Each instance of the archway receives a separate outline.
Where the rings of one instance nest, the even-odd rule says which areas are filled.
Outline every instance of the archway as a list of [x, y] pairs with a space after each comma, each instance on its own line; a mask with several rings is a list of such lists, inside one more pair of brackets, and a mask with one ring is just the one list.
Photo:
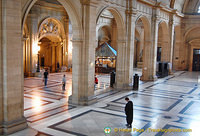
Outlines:
[[[46, 111], [45, 105], [51, 104], [52, 101], [63, 100], [61, 104], [65, 104], [65, 111], [68, 107], [68, 97], [72, 94], [72, 85], [77, 86], [79, 75], [77, 75], [78, 69], [79, 67], [77, 61], [78, 62], [80, 58], [77, 58], [75, 63], [73, 59], [69, 61], [69, 56], [70, 54], [72, 59], [72, 52], [76, 57], [76, 49], [80, 50], [80, 43], [82, 36], [81, 25], [79, 25], [79, 19], [76, 14], [76, 11], [74, 10], [72, 5], [69, 5], [70, 1], [57, 0], [59, 1], [53, 0], [51, 1], [41, 0], [31, 2], [25, 14], [23, 21], [24, 38], [29, 50], [25, 53], [29, 55], [27, 59], [29, 71], [28, 72], [29, 76], [36, 76], [35, 78], [30, 78], [24, 81], [25, 85], [24, 104], [25, 109], [24, 114], [28, 121], [33, 122], [37, 122], [37, 116], [34, 120], [32, 117]], [[41, 78], [36, 78], [39, 76], [43, 76], [42, 72], [37, 71], [38, 66], [49, 69], [50, 72], [54, 72], [58, 71], [65, 72], [60, 74], [49, 74], [48, 84], [45, 89]], [[62, 93], [62, 80], [63, 74], [66, 74], [67, 83], [65, 84], [70, 84], [70, 86], [66, 86], [66, 91]], [[72, 41], [75, 46], [75, 50], [72, 50]], [[70, 76], [67, 72], [68, 71], [72, 72]], [[26, 86], [26, 83], [29, 83], [29, 86]], [[28, 114], [28, 112], [34, 114], [32, 115]], [[73, 65], [73, 71], [72, 68], [72, 63], [76, 65]], [[58, 70], [58, 63], [60, 68]], [[73, 90], [77, 91], [75, 87]], [[30, 81], [33, 79], [34, 82]], [[68, 12], [70, 13], [66, 12], [66, 8]], [[74, 81], [74, 84], [71, 83]]]
[[110, 84], [109, 85], [110, 72], [115, 71], [116, 71], [116, 53], [117, 47], [116, 42], [117, 36], [116, 38], [117, 27], [115, 19], [112, 14], [109, 10], [104, 10], [100, 15], [98, 21], [97, 19], [97, 24], [96, 29], [97, 33], [96, 38], [97, 36], [97, 42], [95, 56], [95, 74], [97, 78], [99, 81], [98, 85], [95, 85], [95, 90], [99, 90], [98, 91], [103, 87], [103, 89], [104, 89], [108, 88]]
[[142, 33], [144, 33], [142, 38], [140, 38], [144, 40], [141, 40], [140, 46], [143, 47], [142, 50], [142, 56], [141, 54], [142, 60], [142, 73], [141, 80], [149, 80], [148, 74], [150, 69], [148, 68], [150, 64], [148, 63], [152, 63], [149, 60], [148, 54], [150, 53], [149, 47], [151, 44], [150, 26], [149, 20], [144, 16], [141, 16], [136, 20], [136, 24], [141, 27], [141, 30], [142, 28], [144, 32]]
[[[103, 8], [98, 16], [97, 21], [97, 25], [96, 29], [97, 33], [97, 41], [98, 41], [96, 46], [98, 51], [97, 52], [99, 53], [95, 53], [100, 55], [99, 52], [99, 50], [101, 50], [100, 53], [101, 52], [104, 47], [106, 52], [104, 55], [106, 55], [103, 60], [104, 60], [104, 62], [99, 61], [99, 59], [96, 60], [97, 64], [97, 67], [99, 67], [99, 63], [101, 65], [100, 63], [104, 63], [106, 64], [102, 66], [104, 66], [107, 68], [101, 68], [106, 70], [104, 71], [107, 73], [113, 72], [111, 71], [116, 71], [116, 81], [118, 85], [122, 83], [124, 81], [118, 77], [122, 76], [120, 74], [121, 74], [122, 64], [119, 64], [121, 58], [118, 57], [121, 56], [123, 51], [119, 49], [125, 44], [124, 31], [124, 22], [119, 12], [114, 8], [110, 7], [105, 7], [107, 8]], [[109, 79], [108, 79], [106, 84], [109, 86]], [[103, 21], [103, 20], [107, 20], [108, 21]], [[100, 72], [98, 71], [96, 70], [96, 72]], [[110, 76], [109, 74], [108, 77]], [[120, 31], [120, 35], [119, 33]]]
[[134, 46], [135, 44], [134, 51], [134, 62], [133, 67], [135, 68], [142, 68], [142, 64], [141, 67], [140, 66], [140, 64], [138, 63], [142, 62], [142, 50], [140, 49], [144, 48], [140, 46], [141, 42], [141, 38], [139, 33], [137, 29], [135, 31], [135, 37]]
[[200, 63], [199, 59], [200, 55], [200, 35], [199, 30], [200, 32], [200, 27], [193, 27], [189, 29], [186, 33], [184, 39], [186, 44], [185, 45], [185, 50], [183, 50], [180, 52], [183, 53], [183, 51], [185, 51], [186, 55], [181, 58], [183, 60], [180, 62], [184, 63], [181, 66], [186, 68], [186, 64], [188, 64], [188, 70], [191, 71], [200, 71]]
[[135, 44], [134, 51], [134, 67], [137, 68], [141, 69], [143, 65], [143, 54], [144, 38], [144, 27], [141, 19], [138, 19], [137, 24], [136, 22], [135, 35], [135, 42], [134, 46]]
[[40, 24], [38, 32], [38, 44], [40, 47], [40, 51], [38, 52], [39, 58], [39, 62], [40, 67], [47, 69], [48, 68], [50, 72], [59, 72], [69, 70], [67, 69], [68, 65], [68, 54], [69, 50], [68, 49], [68, 45], [66, 41], [66, 35], [67, 35], [69, 35], [68, 32], [65, 35], [65, 31], [64, 30], [68, 31], [68, 29], [69, 28], [64, 28], [62, 24], [59, 20], [52, 18], [47, 18]]

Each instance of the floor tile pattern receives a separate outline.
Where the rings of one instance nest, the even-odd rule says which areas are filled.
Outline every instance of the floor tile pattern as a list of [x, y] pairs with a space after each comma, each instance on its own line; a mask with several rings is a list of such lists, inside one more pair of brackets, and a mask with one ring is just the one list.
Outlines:
[[[48, 86], [44, 88], [42, 78], [26, 78], [24, 86], [24, 98], [25, 102], [24, 109], [24, 114], [27, 119], [30, 128], [32, 128], [38, 132], [37, 135], [66, 136], [76, 135], [85, 136], [103, 136], [107, 135], [116, 136], [181, 136], [199, 136], [200, 112], [200, 89], [198, 79], [199, 72], [191, 72], [179, 71], [167, 77], [159, 79], [154, 82], [140, 82], [140, 86], [138, 91], [116, 90], [112, 88], [109, 88], [109, 75], [98, 75], [99, 83], [95, 88], [95, 94], [98, 99], [97, 103], [89, 106], [79, 106], [68, 104], [68, 98], [72, 92], [71, 86], [72, 82], [72, 78], [70, 73], [56, 73], [50, 74], [48, 81]], [[126, 119], [124, 112], [124, 107], [126, 103], [124, 99], [125, 97], [129, 97], [133, 101], [134, 107], [134, 117], [131, 131], [125, 127]], [[67, 82], [66, 90], [64, 93], [61, 88], [61, 82], [63, 74], [66, 74]], [[21, 136], [32, 136], [29, 130], [26, 134], [24, 131], [11, 135], [13, 136], [17, 136], [21, 134]], [[110, 134], [105, 134], [104, 128], [108, 127], [112, 130]], [[170, 131], [176, 131], [181, 131], [179, 132], [167, 132]]]

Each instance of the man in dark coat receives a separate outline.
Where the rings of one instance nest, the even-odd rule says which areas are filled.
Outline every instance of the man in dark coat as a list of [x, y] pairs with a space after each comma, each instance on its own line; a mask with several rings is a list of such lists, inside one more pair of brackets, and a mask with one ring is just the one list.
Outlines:
[[127, 102], [127, 103], [125, 107], [126, 120], [127, 122], [126, 126], [130, 128], [132, 127], [133, 115], [133, 105], [132, 100], [131, 102], [127, 96], [125, 99]]

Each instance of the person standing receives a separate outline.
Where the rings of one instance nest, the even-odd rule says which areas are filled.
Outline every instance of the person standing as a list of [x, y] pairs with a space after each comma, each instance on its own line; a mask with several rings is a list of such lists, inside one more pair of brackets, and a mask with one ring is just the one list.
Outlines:
[[132, 100], [131, 102], [127, 96], [125, 99], [127, 102], [125, 108], [126, 119], [127, 123], [126, 125], [129, 129], [130, 128], [132, 127], [133, 115], [133, 105]]
[[65, 75], [63, 75], [62, 82], [62, 90], [65, 91], [66, 80]]
[[59, 72], [60, 66], [58, 61], [57, 63], [57, 68], [56, 72]]
[[44, 73], [44, 82], [45, 88], [47, 86], [48, 74], [47, 68]]

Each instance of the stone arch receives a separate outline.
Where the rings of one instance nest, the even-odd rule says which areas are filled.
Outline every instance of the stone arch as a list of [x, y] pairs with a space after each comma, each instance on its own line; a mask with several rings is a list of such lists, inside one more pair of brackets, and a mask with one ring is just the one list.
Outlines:
[[[71, 1], [72, 0], [57, 0], [65, 9], [67, 13], [69, 16], [72, 25], [73, 33], [73, 38], [74, 40], [78, 40], [78, 41], [82, 40], [82, 36], [83, 32], [82, 31], [82, 27], [80, 17], [78, 14], [74, 5]], [[28, 14], [33, 6], [38, 0], [30, 0], [26, 3], [28, 3], [25, 8], [26, 10], [21, 14], [23, 14], [22, 19], [22, 29], [24, 28], [25, 22], [28, 15]]]
[[[72, 33], [73, 37], [70, 42], [71, 44], [69, 45], [73, 44], [72, 57], [73, 58], [78, 58], [76, 59], [72, 59], [72, 66], [73, 64], [72, 71], [72, 94], [76, 94], [75, 92], [79, 91], [80, 87], [76, 84], [79, 84], [80, 80], [83, 77], [80, 77], [81, 69], [80, 63], [84, 60], [79, 56], [83, 54], [79, 53], [82, 51], [84, 42], [83, 41], [83, 32], [81, 16], [80, 16], [78, 11], [77, 8], [79, 5], [76, 5], [75, 4], [73, 0], [57, 0], [63, 7], [67, 13], [72, 26]], [[22, 14], [22, 19], [21, 23], [22, 29], [24, 28], [27, 17], [31, 10], [34, 5], [38, 0], [27, 0], [27, 3]], [[67, 42], [65, 39], [65, 44], [67, 44]], [[31, 61], [34, 62], [32, 61], [36, 62], [36, 60]], [[39, 29], [37, 26], [37, 30]], [[80, 3], [80, 7], [81, 5]]]
[[[184, 36], [185, 50], [186, 54], [182, 60], [183, 60], [182, 62], [183, 64], [182, 65], [186, 67], [187, 64], [189, 64], [188, 66], [190, 67], [188, 67], [190, 72], [191, 71], [193, 70], [193, 50], [196, 49], [200, 49], [200, 27], [198, 26], [194, 26], [190, 28], [186, 31], [186, 32]], [[189, 60], [187, 61], [183, 63], [184, 60]]]
[[106, 8], [110, 7], [109, 6], [105, 6], [101, 8], [97, 14], [96, 24], [98, 21], [100, 16]]
[[[200, 26], [194, 25], [196, 26], [191, 27], [187, 29], [185, 34], [184, 35], [184, 39], [186, 40], [188, 36], [191, 32], [195, 30], [200, 29]], [[187, 42], [189, 41], [184, 41]]]
[[110, 11], [113, 16], [115, 20], [116, 26], [116, 30], [117, 36], [116, 34], [117, 39], [116, 44], [117, 54], [116, 61], [117, 59], [116, 64], [116, 83], [118, 87], [122, 84], [123, 84], [124, 81], [122, 77], [123, 77], [124, 72], [125, 68], [124, 69], [125, 64], [124, 59], [123, 61], [125, 54], [123, 53], [125, 53], [124, 49], [126, 42], [125, 25], [124, 20], [121, 13], [114, 7], [108, 6], [103, 7], [98, 13], [100, 14], [97, 14], [97, 22], [101, 14], [104, 10], [106, 10]]
[[144, 25], [147, 26], [151, 27], [150, 26], [150, 23], [151, 25], [150, 21], [147, 16], [141, 14], [139, 15], [138, 15], [135, 21], [136, 24], [138, 20], [141, 19], [142, 20]]
[[150, 41], [151, 40], [150, 35], [150, 30], [151, 32], [150, 27], [150, 22], [148, 18], [146, 16], [140, 15], [141, 16], [137, 16], [139, 17], [137, 18], [135, 23], [137, 23], [138, 20], [141, 19], [144, 26], [145, 33], [146, 39], [146, 40]]
[[[162, 30], [162, 35], [164, 35], [165, 40], [169, 41], [167, 40], [169, 40], [169, 35], [168, 26], [166, 22], [165, 21], [161, 21], [159, 24], [159, 28], [162, 28], [163, 32]], [[167, 37], [166, 38], [166, 36], [167, 36]]]
[[101, 14], [104, 10], [109, 10], [112, 14], [114, 17], [117, 24], [117, 28], [118, 32], [120, 32], [117, 37], [118, 37], [118, 40], [125, 40], [125, 24], [123, 18], [121, 14], [116, 8], [108, 6], [106, 6], [102, 8], [97, 16], [97, 22]]
[[[104, 32], [105, 35], [102, 36], [106, 36], [103, 38], [107, 38], [105, 40], [107, 39], [108, 41], [110, 39], [111, 41], [112, 35], [111, 29], [112, 29], [110, 26], [106, 25], [102, 25], [98, 28], [97, 28], [98, 42], [99, 42], [99, 33], [100, 31]], [[100, 43], [97, 44], [100, 45], [98, 44], [102, 45]]]
[[144, 27], [144, 33], [143, 52], [142, 59], [143, 57], [142, 68], [142, 75], [141, 80], [147, 80], [149, 79], [148, 74], [147, 68], [150, 64], [148, 54], [150, 54], [149, 45], [150, 47], [152, 43], [151, 40], [151, 34], [150, 23], [147, 17], [142, 15], [140, 17], [139, 15], [137, 19], [136, 20], [136, 24], [138, 20], [139, 22], [139, 18], [141, 20]]

